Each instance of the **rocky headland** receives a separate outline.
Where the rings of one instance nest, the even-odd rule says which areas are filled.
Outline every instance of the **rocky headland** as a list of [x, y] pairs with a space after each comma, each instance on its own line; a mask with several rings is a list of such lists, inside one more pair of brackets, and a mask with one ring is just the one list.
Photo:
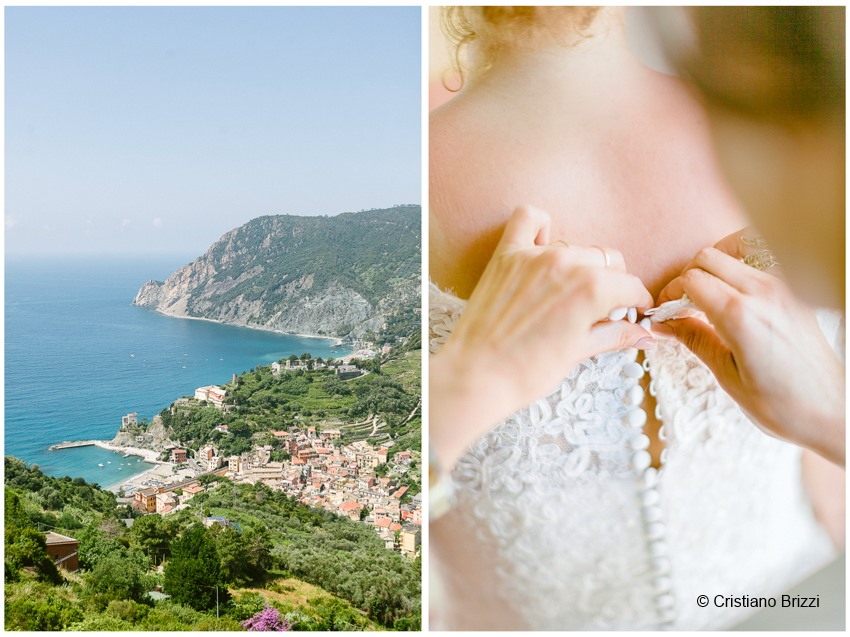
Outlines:
[[283, 215], [261, 217], [227, 233], [203, 255], [162, 281], [147, 281], [133, 300], [134, 305], [149, 307], [169, 316], [205, 319], [229, 324], [289, 333], [355, 339], [380, 331], [396, 316], [410, 315], [420, 303], [421, 212], [419, 206], [400, 206], [390, 209], [372, 210], [327, 217], [306, 217]]

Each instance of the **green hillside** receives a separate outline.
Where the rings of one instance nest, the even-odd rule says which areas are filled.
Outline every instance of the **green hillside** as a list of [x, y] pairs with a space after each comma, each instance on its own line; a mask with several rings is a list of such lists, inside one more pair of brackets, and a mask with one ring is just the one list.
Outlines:
[[[217, 297], [218, 302], [225, 303], [241, 296], [247, 301], [263, 299], [269, 313], [286, 294], [287, 284], [304, 276], [313, 276], [312, 288], [323, 288], [334, 280], [359, 293], [375, 305], [405, 282], [420, 279], [421, 230], [420, 225], [421, 210], [419, 206], [400, 206], [393, 208], [340, 214], [334, 217], [281, 215], [259, 217], [242, 226], [214, 245], [206, 255], [216, 268], [212, 282], [222, 283], [239, 277], [253, 268], [262, 268], [262, 273], [234, 286]], [[308, 289], [294, 295], [298, 298], [311, 294]], [[237, 259], [228, 258], [234, 253], [238, 255]], [[260, 314], [259, 321], [268, 316]]]
[[[340, 429], [343, 434], [341, 444], [364, 438], [377, 443], [392, 439], [397, 448], [419, 450], [421, 446], [421, 407], [420, 403], [421, 349], [394, 352], [386, 360], [365, 361], [361, 364], [371, 371], [367, 375], [343, 381], [332, 370], [301, 370], [274, 375], [270, 367], [262, 366], [243, 373], [225, 387], [227, 394], [225, 401], [235, 407], [224, 413], [214, 407], [190, 399], [181, 401], [162, 411], [160, 415], [164, 423], [184, 445], [195, 449], [211, 441], [227, 456], [249, 451], [263, 434], [275, 430], [288, 430], [313, 425], [323, 428]], [[220, 424], [228, 425], [228, 434], [214, 429]], [[270, 437], [267, 442], [276, 445]]]
[[[80, 479], [52, 478], [14, 458], [5, 458], [5, 629], [15, 630], [242, 630], [241, 623], [269, 604], [284, 614], [294, 630], [418, 629], [420, 624], [421, 567], [419, 559], [412, 561], [384, 548], [378, 537], [365, 526], [295, 502], [263, 486], [238, 485], [222, 480], [189, 502], [190, 507], [167, 519], [154, 514], [135, 519], [131, 528], [124, 521], [132, 516], [127, 506], [116, 507], [115, 496]], [[45, 553], [43, 530], [49, 529], [79, 540], [79, 573], [58, 571]], [[239, 532], [232, 526], [201, 526], [197, 520], [213, 513], [239, 524]], [[147, 593], [160, 588], [170, 599], [153, 600]], [[218, 585], [219, 617], [216, 613], [214, 590]]]

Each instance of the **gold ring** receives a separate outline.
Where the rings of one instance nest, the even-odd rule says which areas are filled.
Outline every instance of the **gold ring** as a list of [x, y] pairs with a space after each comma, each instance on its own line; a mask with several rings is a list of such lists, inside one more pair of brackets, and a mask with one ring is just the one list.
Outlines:
[[610, 255], [607, 250], [603, 247], [599, 245], [594, 245], [590, 246], [597, 249], [601, 251], [605, 261], [605, 268], [608, 269], [611, 265], [611, 259]]
[[747, 265], [761, 271], [765, 271], [778, 264], [776, 259], [772, 252], [768, 249], [764, 249], [747, 255], [743, 258], [743, 262]]

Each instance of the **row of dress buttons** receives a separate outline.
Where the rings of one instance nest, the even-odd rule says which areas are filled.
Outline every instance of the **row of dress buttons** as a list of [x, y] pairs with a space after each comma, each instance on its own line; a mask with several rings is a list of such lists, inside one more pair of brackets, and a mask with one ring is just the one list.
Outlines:
[[[662, 624], [671, 624], [675, 618], [675, 599], [672, 593], [672, 582], [669, 575], [670, 571], [669, 549], [666, 539], [666, 529], [663, 523], [663, 515], [660, 506], [660, 495], [657, 489], [658, 471], [651, 466], [651, 456], [647, 449], [650, 443], [649, 437], [642, 431], [647, 419], [646, 413], [641, 406], [645, 396], [644, 391], [638, 382], [649, 369], [648, 361], [644, 360], [642, 365], [633, 360], [624, 366], [622, 373], [636, 383], [625, 392], [624, 401], [629, 409], [624, 417], [624, 425], [635, 433], [630, 440], [630, 446], [634, 452], [631, 459], [632, 467], [640, 477], [639, 481], [642, 516], [645, 524], [653, 571], [653, 583], [655, 590], [656, 607]], [[650, 394], [655, 396], [654, 381], [650, 381]], [[666, 448], [662, 453], [662, 464], [666, 456]], [[656, 406], [656, 416], [660, 421], [660, 413]], [[659, 432], [659, 437], [663, 440], [662, 434], [663, 424]]]

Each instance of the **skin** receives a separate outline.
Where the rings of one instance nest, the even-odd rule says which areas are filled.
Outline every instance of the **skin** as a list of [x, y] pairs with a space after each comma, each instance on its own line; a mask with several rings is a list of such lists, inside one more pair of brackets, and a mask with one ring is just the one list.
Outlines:
[[[575, 47], [543, 45], [539, 49], [504, 52], [485, 75], [469, 77], [461, 94], [431, 114], [430, 135], [430, 275], [436, 283], [468, 299], [490, 258], [511, 212], [519, 205], [532, 204], [549, 212], [553, 218], [552, 238], [583, 246], [601, 242], [622, 251], [629, 270], [641, 278], [655, 296], [700, 247], [711, 244], [748, 222], [721, 178], [710, 145], [708, 124], [698, 103], [679, 81], [645, 68], [628, 50], [622, 31], [622, 12], [612, 9], [600, 13], [592, 36]], [[647, 250], [648, 245], [663, 246], [663, 250]]]

